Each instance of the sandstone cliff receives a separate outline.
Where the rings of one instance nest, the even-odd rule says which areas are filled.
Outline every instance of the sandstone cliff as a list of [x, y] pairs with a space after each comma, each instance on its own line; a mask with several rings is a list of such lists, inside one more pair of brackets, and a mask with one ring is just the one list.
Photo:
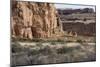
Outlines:
[[76, 35], [80, 35], [85, 36], [83, 35], [88, 36], [95, 36], [96, 35], [95, 31], [96, 33], [96, 14], [94, 10], [90, 8], [86, 8], [82, 9], [68, 9], [60, 10], [62, 9], [58, 10], [58, 12], [60, 16], [61, 21], [63, 28], [64, 31], [69, 32], [67, 33], [71, 36], [76, 33], [78, 34]]
[[25, 2], [17, 1], [13, 1], [12, 3], [12, 7], [11, 12], [12, 10], [11, 15], [11, 27], [12, 35], [13, 37], [28, 38], [32, 39], [33, 38], [43, 38], [52, 37], [58, 34], [57, 33], [57, 32], [61, 32], [62, 28], [61, 30], [61, 23], [60, 25], [59, 20], [57, 16], [57, 12], [55, 6], [54, 8], [54, 4], [47, 3], [31, 2]]

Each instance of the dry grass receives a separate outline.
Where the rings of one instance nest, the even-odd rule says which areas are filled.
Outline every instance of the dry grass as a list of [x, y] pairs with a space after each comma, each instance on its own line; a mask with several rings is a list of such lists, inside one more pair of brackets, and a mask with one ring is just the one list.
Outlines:
[[[32, 47], [34, 46], [30, 47], [28, 47], [30, 46], [26, 47], [20, 45], [19, 47], [18, 43], [13, 43], [15, 44], [11, 44], [13, 45], [12, 49], [16, 50], [11, 52], [13, 52], [12, 55], [12, 66], [25, 65], [44, 64], [58, 63], [71, 62], [87, 61], [93, 61], [97, 60], [94, 58], [96, 57], [95, 54], [95, 45], [88, 45], [86, 42], [85, 45], [80, 45], [72, 47], [65, 46], [64, 47], [62, 43], [62, 47], [58, 48], [56, 48], [52, 47], [49, 45], [43, 46], [43, 43], [36, 43], [36, 46]], [[55, 46], [57, 47], [58, 45], [57, 41], [56, 43], [55, 41], [54, 45], [51, 46]]]

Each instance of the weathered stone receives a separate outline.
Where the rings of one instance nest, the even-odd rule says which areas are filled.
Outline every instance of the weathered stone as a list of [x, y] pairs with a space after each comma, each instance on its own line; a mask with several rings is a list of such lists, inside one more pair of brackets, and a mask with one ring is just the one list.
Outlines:
[[56, 31], [54, 30], [57, 29], [61, 30], [61, 26], [58, 20], [57, 19], [57, 12], [55, 6], [54, 8], [54, 4], [46, 3], [41, 3], [37, 2], [39, 3], [33, 2], [27, 2], [17, 1], [13, 1], [12, 4], [12, 10], [11, 21], [12, 25], [11, 28], [12, 32], [12, 36], [23, 38], [31, 38], [29, 39], [36, 38], [43, 38], [52, 37], [52, 35], [54, 35]]

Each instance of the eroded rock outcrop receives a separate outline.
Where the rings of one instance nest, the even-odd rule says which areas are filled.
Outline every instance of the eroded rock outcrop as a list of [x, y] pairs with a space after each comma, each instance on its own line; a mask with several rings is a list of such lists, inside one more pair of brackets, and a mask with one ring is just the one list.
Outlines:
[[32, 39], [33, 38], [43, 38], [55, 36], [54, 34], [57, 32], [56, 29], [57, 30], [59, 31], [58, 32], [61, 32], [61, 26], [58, 20], [57, 13], [56, 8], [55, 10], [54, 4], [46, 3], [41, 3], [37, 2], [39, 3], [33, 2], [25, 2], [17, 1], [13, 1], [12, 4], [12, 11], [11, 20], [11, 24], [12, 36], [15, 37], [28, 38]]

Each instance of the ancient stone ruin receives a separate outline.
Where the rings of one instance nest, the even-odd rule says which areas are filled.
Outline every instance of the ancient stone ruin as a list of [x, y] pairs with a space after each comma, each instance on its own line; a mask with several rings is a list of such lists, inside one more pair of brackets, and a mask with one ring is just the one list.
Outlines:
[[59, 19], [57, 11], [54, 5], [54, 4], [47, 3], [31, 2], [14, 1], [13, 1], [11, 7], [12, 8], [11, 13], [11, 25], [12, 37], [28, 38], [32, 39], [33, 38], [44, 38], [53, 37], [59, 35], [57, 36], [61, 35], [62, 27], [60, 22]]

